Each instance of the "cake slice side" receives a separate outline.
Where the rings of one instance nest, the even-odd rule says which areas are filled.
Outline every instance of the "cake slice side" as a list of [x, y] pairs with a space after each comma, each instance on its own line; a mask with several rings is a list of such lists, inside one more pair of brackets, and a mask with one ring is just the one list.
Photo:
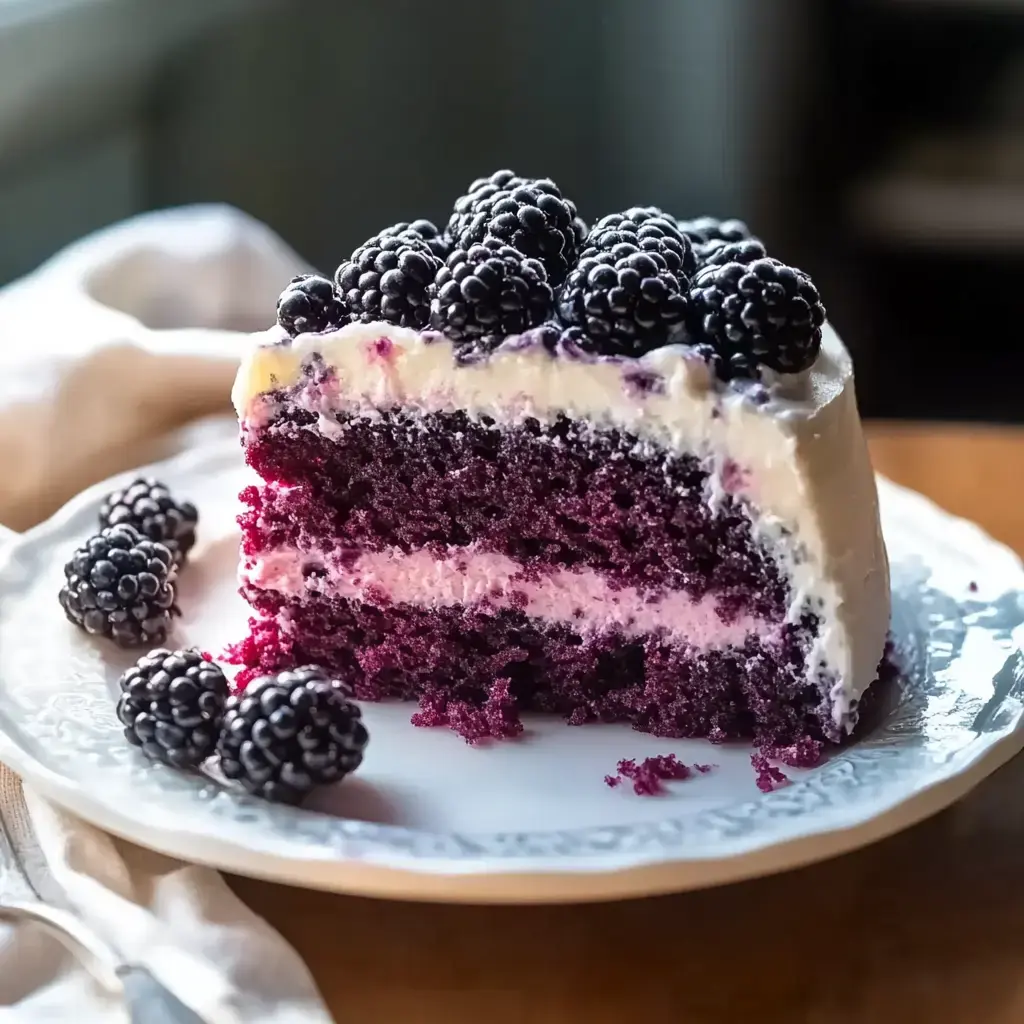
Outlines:
[[[632, 360], [551, 350], [529, 333], [469, 359], [438, 336], [372, 323], [289, 341], [268, 334], [241, 368], [235, 392], [248, 460], [265, 480], [246, 494], [242, 588], [260, 618], [246, 657], [253, 671], [275, 667], [276, 660], [319, 660], [353, 677], [360, 697], [422, 697], [442, 720], [447, 705], [557, 711], [574, 722], [622, 720], [663, 735], [757, 736], [781, 744], [809, 734], [836, 740], [856, 722], [858, 697], [874, 678], [888, 626], [888, 582], [870, 465], [856, 456], [861, 439], [848, 356], [830, 330], [814, 370], [797, 380], [724, 390], [685, 346], [671, 346]], [[504, 711], [491, 723], [500, 734]]]

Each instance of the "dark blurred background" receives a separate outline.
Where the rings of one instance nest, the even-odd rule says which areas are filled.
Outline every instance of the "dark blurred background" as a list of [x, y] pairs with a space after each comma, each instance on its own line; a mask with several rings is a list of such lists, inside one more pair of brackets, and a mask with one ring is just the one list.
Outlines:
[[871, 416], [1024, 421], [1024, 0], [518, 0], [514, 3], [441, 0], [0, 0], [0, 281], [10, 280], [86, 231], [141, 210], [193, 201], [226, 200], [266, 221], [323, 270], [329, 270], [367, 235], [396, 220], [426, 216], [439, 221], [472, 178], [503, 166], [554, 178], [587, 219], [631, 205], [657, 204], [682, 217], [706, 213], [745, 217], [777, 255], [813, 273], [833, 320], [856, 355], [862, 409]]

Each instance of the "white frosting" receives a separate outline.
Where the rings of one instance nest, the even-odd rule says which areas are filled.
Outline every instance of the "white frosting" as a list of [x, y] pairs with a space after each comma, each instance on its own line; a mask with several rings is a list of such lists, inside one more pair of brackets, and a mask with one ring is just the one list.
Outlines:
[[720, 616], [715, 597], [707, 595], [696, 601], [680, 590], [643, 593], [634, 587], [613, 586], [604, 576], [590, 569], [560, 569], [544, 573], [524, 574], [524, 565], [504, 555], [468, 547], [450, 547], [446, 558], [439, 558], [422, 548], [409, 553], [396, 549], [363, 552], [351, 560], [342, 552], [283, 547], [246, 560], [239, 571], [242, 584], [289, 595], [327, 593], [333, 596], [377, 603], [381, 599], [425, 607], [468, 606], [482, 605], [492, 609], [516, 607], [529, 616], [553, 622], [567, 622], [582, 631], [616, 628], [631, 636], [659, 632], [683, 640], [700, 650], [742, 644], [750, 634], [768, 637], [778, 632], [778, 626], [745, 614], [726, 622]]
[[823, 669], [837, 678], [831, 695], [835, 724], [849, 730], [857, 719], [853, 703], [875, 678], [890, 620], [888, 567], [879, 521], [876, 488], [857, 409], [851, 359], [836, 333], [826, 324], [820, 356], [807, 373], [773, 379], [767, 387], [722, 387], [685, 345], [667, 346], [637, 359], [553, 356], [541, 346], [510, 339], [482, 362], [459, 366], [450, 341], [383, 324], [353, 324], [326, 335], [303, 335], [288, 344], [278, 329], [260, 336], [240, 368], [232, 396], [243, 425], [264, 423], [277, 410], [276, 390], [298, 384], [318, 361], [332, 372], [328, 381], [298, 396], [319, 414], [320, 428], [328, 435], [343, 429], [335, 417], [338, 412], [374, 415], [381, 409], [455, 411], [510, 424], [531, 416], [548, 423], [560, 414], [626, 430], [644, 443], [665, 450], [696, 453], [710, 462], [713, 484], [707, 498], [713, 504], [729, 491], [748, 504], [757, 531], [791, 579], [793, 620], [809, 608], [822, 618], [818, 639], [807, 660], [810, 678]]

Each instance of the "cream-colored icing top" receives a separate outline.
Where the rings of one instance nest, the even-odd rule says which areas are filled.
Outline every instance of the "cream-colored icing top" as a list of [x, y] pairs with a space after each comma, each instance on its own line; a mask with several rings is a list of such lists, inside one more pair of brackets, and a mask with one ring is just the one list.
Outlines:
[[[329, 389], [307, 389], [305, 401], [314, 403], [323, 431], [339, 430], [334, 413], [397, 408], [430, 411], [459, 411], [508, 423], [532, 416], [545, 423], [560, 414], [622, 429], [659, 448], [694, 452], [711, 460], [713, 485], [707, 499], [713, 502], [730, 490], [754, 508], [756, 529], [776, 553], [791, 578], [793, 619], [809, 607], [823, 619], [818, 639], [807, 664], [812, 675], [822, 664], [838, 678], [832, 694], [835, 723], [851, 729], [856, 717], [850, 705], [875, 678], [890, 620], [888, 566], [880, 529], [876, 488], [857, 409], [851, 358], [835, 332], [826, 324], [821, 352], [812, 369], [800, 375], [771, 377], [766, 386], [724, 386], [712, 379], [705, 364], [684, 345], [666, 346], [635, 360], [552, 354], [541, 346], [510, 339], [484, 359], [460, 366], [450, 341], [385, 324], [352, 324], [330, 334], [301, 336], [288, 343], [278, 329], [259, 336], [242, 362], [232, 396], [242, 422], [261, 422], [274, 413], [278, 390], [301, 383], [307, 367], [318, 361], [333, 372]], [[746, 471], [737, 485], [736, 467]]]

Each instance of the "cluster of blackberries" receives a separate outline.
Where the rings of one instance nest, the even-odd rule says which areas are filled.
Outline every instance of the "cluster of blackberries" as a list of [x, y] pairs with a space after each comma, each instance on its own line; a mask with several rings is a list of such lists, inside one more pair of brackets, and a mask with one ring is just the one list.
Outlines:
[[194, 769], [216, 754], [222, 774], [253, 794], [275, 802], [297, 803], [313, 789], [339, 781], [360, 765], [369, 737], [349, 688], [316, 666], [308, 666], [256, 679], [242, 693], [231, 695], [223, 670], [196, 648], [176, 651], [155, 649], [122, 674], [117, 712], [127, 740], [152, 760], [180, 769]]
[[546, 342], [600, 355], [637, 356], [670, 343], [689, 343], [712, 364], [722, 379], [757, 376], [762, 365], [782, 373], [801, 372], [815, 361], [826, 311], [809, 276], [770, 257], [741, 221], [709, 218], [681, 222], [655, 207], [637, 207], [601, 218], [590, 231], [552, 180], [527, 178], [505, 170], [474, 181], [457, 203], [444, 231], [425, 220], [397, 224], [364, 243], [337, 269], [333, 281], [312, 274], [294, 278], [279, 300], [278, 322], [290, 335], [331, 330], [351, 321], [380, 321], [417, 329], [432, 328], [450, 337], [463, 353], [485, 347], [504, 336], [542, 327]]
[[121, 647], [132, 647], [164, 642], [176, 609], [177, 575], [194, 543], [198, 514], [194, 504], [177, 501], [165, 485], [151, 478], [140, 478], [107, 496], [99, 513], [99, 531], [78, 548], [64, 567], [65, 581], [58, 597], [68, 619], [90, 634], [108, 637]]
[[[360, 765], [368, 736], [348, 687], [313, 665], [254, 680], [241, 694], [232, 696], [222, 669], [196, 648], [175, 651], [159, 648], [150, 651], [121, 676], [117, 714], [127, 739], [150, 759], [177, 768], [194, 768], [217, 754], [224, 777], [239, 782], [247, 791], [270, 800], [295, 803], [315, 787], [337, 781]], [[101, 504], [98, 533], [84, 541], [67, 563], [59, 600], [68, 619], [91, 635], [107, 637], [123, 648], [164, 643], [177, 610], [177, 574], [195, 543], [198, 512], [192, 503], [175, 499], [167, 485], [144, 476], [109, 494]]]

